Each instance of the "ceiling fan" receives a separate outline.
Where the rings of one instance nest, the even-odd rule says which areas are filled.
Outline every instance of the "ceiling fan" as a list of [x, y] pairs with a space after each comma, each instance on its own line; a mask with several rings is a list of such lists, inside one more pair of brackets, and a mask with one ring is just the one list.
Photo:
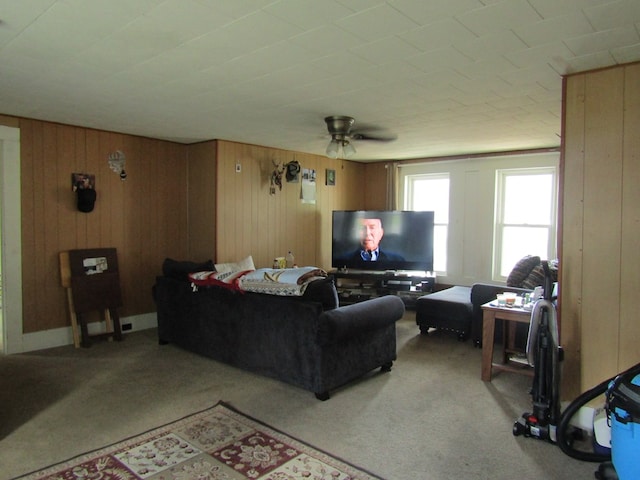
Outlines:
[[398, 137], [390, 135], [377, 135], [360, 131], [352, 131], [352, 128], [355, 123], [355, 118], [347, 116], [327, 116], [325, 120], [331, 139], [326, 149], [326, 153], [329, 158], [337, 158], [341, 156], [345, 158], [351, 158], [356, 152], [351, 140], [362, 140], [387, 142], [395, 140]]

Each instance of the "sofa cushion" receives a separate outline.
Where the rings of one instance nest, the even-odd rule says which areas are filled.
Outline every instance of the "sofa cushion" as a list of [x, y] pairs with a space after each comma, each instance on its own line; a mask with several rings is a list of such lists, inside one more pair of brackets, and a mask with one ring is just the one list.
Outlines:
[[191, 273], [201, 271], [209, 271], [214, 270], [214, 264], [212, 260], [208, 260], [200, 263], [189, 261], [182, 261], [166, 258], [163, 263], [162, 267], [163, 275], [170, 278], [188, 281], [188, 274]]
[[522, 283], [529, 275], [535, 267], [540, 265], [540, 257], [528, 255], [518, 261], [508, 276], [506, 283], [507, 286], [520, 288], [522, 287]]

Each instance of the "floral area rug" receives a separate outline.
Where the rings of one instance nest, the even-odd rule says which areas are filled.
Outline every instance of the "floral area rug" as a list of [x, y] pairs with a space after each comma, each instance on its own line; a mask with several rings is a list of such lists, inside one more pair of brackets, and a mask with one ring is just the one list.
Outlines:
[[19, 478], [23, 480], [43, 479], [54, 480], [235, 480], [243, 479], [266, 480], [363, 480], [380, 478], [339, 459], [312, 447], [241, 413], [229, 405], [221, 402], [211, 408], [107, 447], [80, 456]]

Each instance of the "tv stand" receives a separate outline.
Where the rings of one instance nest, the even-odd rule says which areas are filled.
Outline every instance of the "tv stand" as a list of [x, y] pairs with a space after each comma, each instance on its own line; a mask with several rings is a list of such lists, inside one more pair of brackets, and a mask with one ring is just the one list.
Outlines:
[[340, 305], [346, 305], [355, 303], [385, 295], [396, 295], [404, 301], [406, 308], [413, 308], [417, 299], [421, 296], [433, 292], [436, 279], [435, 273], [410, 271], [377, 271], [355, 270], [334, 270], [329, 273], [334, 277], [338, 294]]

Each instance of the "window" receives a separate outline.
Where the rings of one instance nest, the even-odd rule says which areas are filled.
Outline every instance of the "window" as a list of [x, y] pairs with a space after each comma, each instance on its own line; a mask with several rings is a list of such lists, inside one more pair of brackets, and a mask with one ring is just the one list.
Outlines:
[[434, 270], [439, 273], [445, 273], [447, 265], [447, 247], [449, 212], [449, 189], [450, 181], [448, 173], [438, 174], [408, 175], [405, 180], [405, 209], [417, 211], [434, 211]]
[[543, 259], [555, 259], [556, 249], [555, 240], [556, 234], [557, 188], [556, 169], [552, 167], [542, 168], [496, 170], [496, 205], [494, 239], [494, 280], [505, 280], [517, 261], [526, 255], [536, 255]]

